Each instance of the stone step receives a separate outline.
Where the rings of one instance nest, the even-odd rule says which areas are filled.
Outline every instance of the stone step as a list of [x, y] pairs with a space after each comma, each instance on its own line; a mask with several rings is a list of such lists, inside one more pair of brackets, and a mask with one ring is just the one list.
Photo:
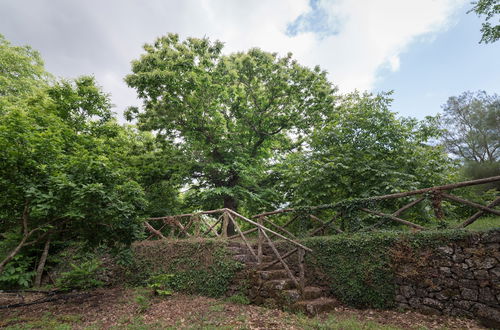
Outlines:
[[247, 265], [256, 263], [256, 260], [254, 256], [250, 254], [239, 254], [237, 255], [233, 255], [233, 260], [241, 262], [247, 264]]
[[259, 275], [260, 279], [265, 280], [284, 279], [288, 278], [288, 275], [285, 269], [278, 269], [276, 270], [267, 270], [257, 271], [258, 275]]
[[340, 306], [340, 304], [337, 300], [332, 298], [321, 297], [316, 299], [306, 300], [302, 300], [295, 303], [292, 307], [296, 310], [304, 312], [309, 315], [316, 315], [323, 312], [331, 311], [336, 307]]
[[285, 290], [283, 291], [283, 295], [292, 302], [296, 302], [300, 300], [311, 300], [316, 299], [322, 297], [326, 295], [326, 293], [323, 288], [312, 286], [308, 286], [303, 289], [305, 290], [304, 291], [303, 296], [300, 295], [300, 291], [296, 289], [289, 290]]
[[[246, 265], [249, 268], [253, 268], [257, 270], [262, 268], [269, 264], [270, 263], [263, 263], [260, 265], [257, 264], [257, 262], [247, 262]], [[265, 271], [270, 270], [282, 270], [284, 269], [282, 265], [278, 262], [266, 269], [264, 269]]]
[[[248, 264], [251, 263], [256, 263], [256, 259], [255, 258], [252, 254], [248, 253], [249, 254], [241, 254], [233, 255], [233, 259], [240, 262]], [[263, 256], [262, 259], [263, 263], [267, 263], [272, 261], [274, 260], [272, 257], [268, 256]]]
[[264, 290], [286, 290], [295, 288], [295, 284], [294, 283], [291, 279], [287, 278], [285, 279], [269, 280], [264, 282], [262, 286]]

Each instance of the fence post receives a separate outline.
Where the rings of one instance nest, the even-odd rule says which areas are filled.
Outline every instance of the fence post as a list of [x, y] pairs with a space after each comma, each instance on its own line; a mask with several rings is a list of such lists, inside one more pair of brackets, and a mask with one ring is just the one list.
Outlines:
[[226, 210], [223, 214], [223, 218], [222, 229], [221, 237], [226, 238], [227, 238], [228, 231], [229, 217], [227, 212]]
[[[260, 228], [258, 228], [258, 265], [260, 266], [262, 263], [263, 252], [263, 248], [262, 243], [264, 238], [262, 233], [262, 229]], [[262, 217], [259, 217], [258, 220], [258, 222], [261, 226], [262, 224]]]
[[305, 250], [299, 247], [298, 250], [298, 254], [299, 274], [299, 288], [301, 295], [303, 295], [305, 286], [305, 262], [304, 258], [305, 254]]

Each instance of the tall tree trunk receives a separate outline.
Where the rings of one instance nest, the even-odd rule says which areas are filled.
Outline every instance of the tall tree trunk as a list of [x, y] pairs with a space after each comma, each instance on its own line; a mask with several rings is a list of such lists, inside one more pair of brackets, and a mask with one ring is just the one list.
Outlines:
[[[224, 208], [227, 208], [237, 212], [238, 204], [238, 202], [234, 197], [230, 196], [225, 196], [224, 199]], [[228, 227], [228, 235], [230, 236], [236, 234], [235, 228], [233, 223], [230, 221], [229, 220]]]
[[38, 265], [37, 270], [36, 276], [34, 284], [35, 288], [40, 286], [44, 268], [48, 254], [50, 245], [51, 238], [49, 237], [45, 243], [43, 251]]

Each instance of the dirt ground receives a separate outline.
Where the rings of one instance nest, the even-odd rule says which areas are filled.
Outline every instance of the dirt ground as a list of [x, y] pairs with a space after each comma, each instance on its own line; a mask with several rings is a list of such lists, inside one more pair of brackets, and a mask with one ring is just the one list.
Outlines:
[[[414, 312], [385, 311], [368, 309], [364, 310], [341, 307], [331, 312], [311, 318], [298, 314], [294, 314], [275, 309], [234, 303], [229, 299], [214, 299], [206, 297], [178, 294], [167, 297], [152, 296], [148, 289], [126, 288], [106, 288], [82, 293], [71, 293], [62, 299], [46, 303], [7, 309], [0, 309], [0, 327], [12, 329], [413, 329], [484, 329], [480, 324], [472, 320], [449, 317], [424, 315]], [[34, 293], [21, 296], [10, 293], [0, 293], [0, 306], [24, 301], [26, 303], [46, 296]]]

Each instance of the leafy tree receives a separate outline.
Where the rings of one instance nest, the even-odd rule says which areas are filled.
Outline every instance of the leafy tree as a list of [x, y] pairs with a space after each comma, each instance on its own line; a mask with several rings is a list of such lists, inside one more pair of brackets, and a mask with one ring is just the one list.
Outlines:
[[7, 102], [12, 102], [17, 98], [33, 93], [46, 85], [50, 75], [45, 71], [42, 60], [39, 53], [28, 46], [13, 46], [0, 33], [0, 107]]
[[[50, 249], [50, 240], [76, 240], [83, 241], [90, 245], [105, 244], [112, 247], [121, 247], [131, 243], [142, 231], [140, 218], [146, 203], [141, 186], [127, 175], [130, 171], [127, 164], [119, 161], [118, 155], [127, 152], [116, 143], [124, 129], [112, 118], [109, 99], [100, 89], [92, 77], [82, 77], [72, 81], [38, 85], [42, 76], [48, 76], [41, 71], [41, 61], [32, 61], [33, 52], [26, 52], [27, 48], [7, 46], [0, 49], [0, 58], [17, 57], [17, 61], [6, 62], [7, 68], [1, 67], [8, 74], [1, 76], [8, 86], [14, 86], [5, 94], [0, 107], [0, 207], [0, 232], [3, 238], [0, 242], [0, 274], [11, 260], [25, 264], [29, 259], [16, 257], [23, 253], [44, 251]], [[24, 77], [21, 84], [17, 84], [15, 77]], [[41, 260], [46, 258], [46, 253], [42, 253]], [[38, 272], [43, 271], [43, 266], [37, 268]]]
[[289, 155], [277, 168], [277, 175], [281, 177], [280, 185], [288, 201], [296, 206], [330, 204], [350, 198], [364, 198], [432, 186], [446, 182], [455, 173], [453, 165], [442, 148], [431, 143], [439, 134], [439, 130], [433, 117], [423, 121], [407, 118], [397, 118], [396, 114], [388, 110], [391, 100], [387, 94], [376, 95], [353, 93], [345, 96], [338, 102], [335, 111], [330, 114], [326, 124], [315, 130], [311, 136], [309, 148]]
[[473, 8], [468, 12], [475, 12], [479, 16], [485, 16], [485, 21], [482, 25], [481, 31], [482, 33], [482, 37], [479, 43], [492, 43], [500, 39], [500, 24], [492, 24], [491, 20], [497, 20], [497, 23], [499, 23], [500, 15], [500, 0], [480, 0], [470, 3], [474, 5]]
[[254, 48], [245, 53], [222, 55], [222, 42], [211, 42], [207, 39], [190, 38], [182, 41], [173, 33], [144, 46], [145, 53], [139, 59], [132, 62], [132, 73], [125, 78], [128, 85], [136, 89], [139, 97], [143, 100], [143, 109], [130, 108], [127, 113], [129, 119], [136, 118], [141, 129], [154, 131], [159, 141], [178, 149], [184, 156], [184, 167], [192, 180], [189, 184], [188, 196], [194, 194], [204, 202], [204, 206], [236, 209], [244, 203], [249, 207], [251, 201], [264, 204], [262, 189], [257, 186], [258, 179], [276, 154], [292, 149], [302, 142], [304, 136], [316, 123], [320, 122], [323, 114], [333, 109], [334, 88], [328, 81], [325, 73], [318, 68], [310, 69], [299, 65], [289, 54], [283, 58]]
[[489, 95], [484, 91], [479, 91], [475, 93], [468, 91], [457, 97], [450, 97], [447, 102], [443, 107], [444, 113], [442, 119], [442, 127], [444, 130], [443, 140], [449, 152], [459, 157], [463, 160], [480, 163], [492, 163], [500, 161], [500, 99], [498, 95]]

